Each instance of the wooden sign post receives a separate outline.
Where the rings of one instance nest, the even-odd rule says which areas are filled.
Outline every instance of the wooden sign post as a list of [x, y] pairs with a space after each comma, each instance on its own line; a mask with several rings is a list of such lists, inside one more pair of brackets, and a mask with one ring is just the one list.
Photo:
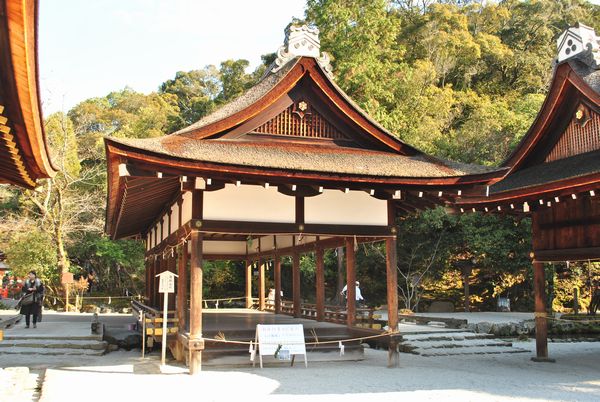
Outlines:
[[175, 277], [179, 276], [169, 271], [165, 271], [155, 276], [159, 278], [159, 293], [164, 293], [163, 321], [162, 334], [162, 342], [161, 365], [165, 366], [166, 356], [167, 330], [168, 306], [168, 295], [175, 292]]

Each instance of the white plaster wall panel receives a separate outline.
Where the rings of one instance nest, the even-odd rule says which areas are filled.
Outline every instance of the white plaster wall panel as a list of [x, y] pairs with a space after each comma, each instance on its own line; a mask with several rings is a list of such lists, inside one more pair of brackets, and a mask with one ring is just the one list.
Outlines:
[[387, 226], [387, 201], [374, 198], [365, 192], [359, 191], [351, 191], [347, 193], [336, 190], [324, 190], [323, 194], [315, 197], [307, 197], [305, 200], [305, 224], [329, 224], [352, 225], [362, 225]]
[[204, 193], [204, 209], [203, 216], [205, 220], [245, 221], [289, 223], [295, 223], [295, 198], [278, 193], [275, 187], [265, 188], [261, 186], [226, 184], [225, 189]]
[[146, 250], [149, 251], [151, 247], [151, 233], [149, 233], [148, 235], [147, 233], [146, 242]]
[[171, 233], [175, 232], [179, 227], [179, 207], [177, 203], [176, 203], [172, 205], [171, 224]]
[[278, 249], [282, 249], [290, 247], [292, 247], [293, 243], [293, 236], [289, 235], [277, 235], [276, 237]]
[[208, 254], [225, 254], [242, 255], [246, 255], [246, 242], [240, 241], [203, 241], [203, 253]]
[[162, 222], [162, 239], [164, 240], [168, 237], [169, 233], [168, 232], [168, 217], [165, 215], [163, 215]]
[[183, 194], [182, 215], [182, 224], [185, 224], [184, 225], [189, 222], [192, 218], [192, 193], [188, 191]]
[[263, 236], [262, 235], [260, 245], [261, 243], [261, 251], [270, 251], [274, 249], [274, 237], [271, 235], [268, 236]]
[[254, 238], [256, 239], [252, 239], [252, 240], [248, 245], [248, 252], [251, 253], [257, 253], [259, 250], [259, 243], [258, 238]]

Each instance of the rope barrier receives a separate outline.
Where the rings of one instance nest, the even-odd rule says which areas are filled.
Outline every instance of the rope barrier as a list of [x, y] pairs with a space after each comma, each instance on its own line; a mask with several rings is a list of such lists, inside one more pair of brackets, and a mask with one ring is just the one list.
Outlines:
[[[308, 346], [316, 345], [333, 344], [346, 343], [384, 337], [388, 337], [400, 335], [400, 332], [387, 332], [375, 335], [352, 338], [341, 339], [325, 341], [320, 341], [308, 342], [302, 343]], [[245, 345], [252, 345], [257, 344], [253, 341], [238, 341], [222, 339], [214, 338], [201, 338], [205, 341], [234, 344]], [[279, 343], [264, 343], [262, 344], [269, 345], [279, 345]], [[289, 345], [302, 344], [300, 343], [287, 343], [286, 341], [285, 345]]]

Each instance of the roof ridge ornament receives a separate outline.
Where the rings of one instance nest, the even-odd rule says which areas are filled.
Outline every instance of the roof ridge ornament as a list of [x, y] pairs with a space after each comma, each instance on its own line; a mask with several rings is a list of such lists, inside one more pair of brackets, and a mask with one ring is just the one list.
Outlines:
[[320, 52], [320, 47], [319, 30], [316, 26], [300, 25], [291, 22], [285, 29], [285, 38], [284, 45], [279, 48], [276, 53], [277, 57], [271, 70], [274, 73], [278, 71], [291, 60], [297, 57], [313, 57], [323, 69], [327, 75], [333, 78], [332, 69], [330, 63], [330, 58], [328, 54], [324, 52]]
[[557, 63], [560, 63], [566, 60], [576, 58], [582, 61], [589, 66], [595, 69], [600, 69], [600, 39], [596, 34], [594, 29], [578, 22], [576, 26], [568, 28], [565, 32], [563, 32], [557, 40], [557, 46], [558, 50]]

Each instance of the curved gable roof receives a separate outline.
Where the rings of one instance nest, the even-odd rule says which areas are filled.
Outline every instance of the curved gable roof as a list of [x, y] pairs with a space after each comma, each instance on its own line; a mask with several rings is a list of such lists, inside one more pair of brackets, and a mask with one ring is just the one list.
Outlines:
[[508, 168], [505, 177], [520, 169], [533, 159], [537, 152], [543, 152], [542, 147], [543, 141], [550, 135], [553, 124], [557, 124], [560, 112], [573, 106], [573, 102], [584, 100], [595, 106], [600, 106], [600, 70], [593, 69], [589, 65], [578, 59], [573, 59], [556, 65], [550, 88], [542, 106], [536, 118], [528, 131], [512, 153], [501, 165]]

